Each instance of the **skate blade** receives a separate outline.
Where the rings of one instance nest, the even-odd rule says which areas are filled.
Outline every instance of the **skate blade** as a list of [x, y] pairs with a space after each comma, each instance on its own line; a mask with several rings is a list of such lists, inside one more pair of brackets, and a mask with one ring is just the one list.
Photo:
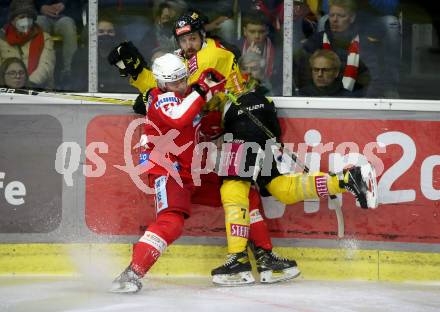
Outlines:
[[263, 283], [269, 284], [274, 283], [285, 281], [293, 279], [299, 276], [301, 272], [299, 270], [297, 267], [293, 267], [280, 271], [265, 271], [260, 273], [260, 282]]
[[378, 203], [377, 182], [376, 173], [374, 168], [371, 164], [367, 163], [369, 164], [363, 165], [361, 167], [361, 173], [363, 178], [367, 183], [368, 190], [366, 194], [367, 205], [369, 209], [370, 208], [374, 209], [378, 207]]
[[253, 276], [250, 271], [246, 272], [242, 272], [235, 274], [231, 274], [215, 275], [212, 277], [212, 281], [215, 285], [224, 286], [236, 286], [247, 285], [255, 283], [255, 280]]
[[119, 284], [119, 283], [111, 286], [111, 287], [109, 290], [109, 292], [114, 293], [136, 293], [140, 291], [141, 289], [136, 285], [132, 283], [125, 283]]

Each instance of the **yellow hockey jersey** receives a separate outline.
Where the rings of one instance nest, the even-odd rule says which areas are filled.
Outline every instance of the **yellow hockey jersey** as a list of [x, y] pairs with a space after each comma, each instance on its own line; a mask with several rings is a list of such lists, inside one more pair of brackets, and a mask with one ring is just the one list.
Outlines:
[[[203, 71], [209, 68], [213, 68], [220, 72], [227, 79], [225, 88], [235, 94], [240, 93], [243, 89], [243, 80], [237, 64], [234, 54], [228, 50], [226, 50], [223, 46], [213, 39], [207, 38], [202, 47], [193, 57], [188, 60], [183, 60], [187, 66], [189, 74], [189, 84], [196, 82]], [[140, 91], [143, 93], [157, 85], [152, 72], [145, 68], [138, 76], [136, 80], [130, 78], [130, 83]], [[177, 54], [179, 54], [180, 50], [176, 50]]]

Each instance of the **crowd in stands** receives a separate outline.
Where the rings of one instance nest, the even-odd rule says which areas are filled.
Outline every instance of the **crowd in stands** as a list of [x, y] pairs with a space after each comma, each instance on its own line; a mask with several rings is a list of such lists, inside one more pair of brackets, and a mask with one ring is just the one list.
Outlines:
[[[294, 0], [293, 5], [292, 43], [293, 47], [293, 85], [294, 95], [398, 98], [402, 48], [401, 25], [398, 17], [400, 0]], [[281, 95], [283, 83], [283, 46], [284, 0], [230, 0], [226, 1], [144, 0], [120, 1], [99, 1], [98, 46], [98, 92], [134, 92], [126, 81], [111, 74], [111, 68], [105, 60], [108, 53], [117, 43], [124, 40], [133, 41], [148, 63], [157, 51], [171, 52], [177, 49], [172, 26], [178, 16], [188, 10], [195, 10], [204, 17], [206, 34], [233, 52], [244, 68], [254, 68], [271, 95]], [[25, 66], [26, 87], [57, 90], [88, 91], [88, 49], [87, 0], [0, 0], [0, 47], [1, 83], [5, 85], [8, 66], [19, 66], [17, 59]], [[329, 85], [322, 86], [316, 82], [328, 79]], [[433, 18], [433, 26], [438, 27], [438, 19]], [[130, 7], [136, 7], [136, 14], [130, 11]]]
[[34, 2], [30, 0], [24, 1], [18, 1], [16, 0], [11, 2], [7, 17], [7, 21], [0, 35], [0, 58], [2, 63], [10, 58], [19, 58], [26, 64], [27, 74], [31, 83], [39, 87], [52, 87], [54, 83], [55, 53], [53, 42], [49, 34], [43, 31], [41, 27], [35, 23], [38, 13]]

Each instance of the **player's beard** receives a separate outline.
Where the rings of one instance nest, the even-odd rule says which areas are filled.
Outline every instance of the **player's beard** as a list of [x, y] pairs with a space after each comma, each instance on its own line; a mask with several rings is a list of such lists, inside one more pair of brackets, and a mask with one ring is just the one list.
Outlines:
[[188, 50], [184, 52], [186, 60], [187, 59], [189, 59], [194, 56], [197, 52], [195, 49], [188, 49]]

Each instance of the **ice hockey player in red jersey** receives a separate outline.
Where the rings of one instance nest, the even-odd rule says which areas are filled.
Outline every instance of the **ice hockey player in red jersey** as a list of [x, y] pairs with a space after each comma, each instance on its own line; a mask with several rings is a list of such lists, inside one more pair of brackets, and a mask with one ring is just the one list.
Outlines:
[[[232, 53], [219, 46], [214, 40], [205, 37], [202, 20], [196, 12], [188, 12], [177, 19], [175, 26], [175, 36], [182, 48], [179, 52], [188, 68], [190, 82], [200, 80], [199, 76], [208, 68], [213, 68], [226, 77], [225, 88], [233, 93], [240, 91], [237, 82], [241, 82], [239, 70]], [[260, 274], [260, 281], [264, 283], [272, 283], [292, 278], [299, 274], [295, 260], [282, 259], [272, 252], [272, 246], [269, 232], [265, 223], [264, 216], [259, 212], [260, 202], [258, 191], [254, 190], [249, 194], [251, 222], [249, 230], [249, 240], [258, 263], [264, 264], [258, 266], [259, 271], [264, 270], [264, 274]], [[122, 43], [110, 53], [109, 58], [110, 63], [123, 70], [132, 77], [131, 82], [143, 92], [151, 86], [157, 85], [152, 72], [142, 67], [142, 57], [134, 46], [130, 43]], [[212, 197], [212, 192], [219, 192], [221, 181], [215, 173], [202, 175], [202, 185], [192, 197], [192, 203], [202, 203], [210, 206], [213, 198], [219, 200], [220, 195]], [[136, 106], [142, 108], [134, 111], [141, 113], [145, 113], [145, 104], [149, 107], [157, 92], [162, 92], [155, 89], [147, 91], [146, 96], [140, 97]], [[221, 112], [211, 112], [202, 119], [202, 126], [211, 123], [209, 116], [215, 116], [214, 124], [221, 120]], [[169, 161], [148, 171], [150, 172], [163, 171], [165, 166], [171, 169], [167, 172], [178, 174], [173, 169], [173, 161]], [[192, 46], [186, 47], [185, 42], [195, 42], [197, 52], [196, 55], [186, 55], [187, 47], [190, 51]], [[211, 101], [211, 103], [204, 106], [204, 110], [209, 110], [213, 107], [212, 103], [219, 101]], [[253, 278], [249, 271], [247, 282], [254, 282]], [[189, 170], [181, 170], [179, 175], [189, 174]], [[154, 157], [155, 153], [147, 155], [150, 160]], [[146, 130], [154, 132], [153, 126]], [[138, 68], [133, 68], [133, 64], [138, 64]], [[193, 149], [186, 149], [183, 153], [191, 151]], [[179, 146], [183, 146], [185, 142], [180, 142]], [[222, 93], [217, 94], [221, 99]], [[166, 97], [162, 101], [168, 101]], [[172, 135], [170, 128], [168, 133]], [[208, 125], [205, 130], [212, 126]]]
[[183, 230], [184, 220], [191, 215], [191, 195], [193, 188], [193, 184], [191, 176], [191, 163], [193, 151], [196, 143], [200, 124], [200, 112], [203, 105], [216, 93], [224, 90], [224, 77], [214, 69], [208, 69], [203, 72], [197, 82], [188, 87], [188, 74], [186, 66], [178, 56], [171, 54], [167, 54], [154, 60], [152, 71], [158, 86], [150, 91], [147, 100], [147, 121], [144, 132], [146, 154], [144, 166], [148, 166], [148, 184], [155, 190], [156, 221], [149, 226], [143, 235], [133, 247], [132, 259], [130, 265], [112, 282], [111, 292], [131, 293], [138, 292], [142, 287], [141, 279], [154, 264], [169, 245], [179, 238]]

